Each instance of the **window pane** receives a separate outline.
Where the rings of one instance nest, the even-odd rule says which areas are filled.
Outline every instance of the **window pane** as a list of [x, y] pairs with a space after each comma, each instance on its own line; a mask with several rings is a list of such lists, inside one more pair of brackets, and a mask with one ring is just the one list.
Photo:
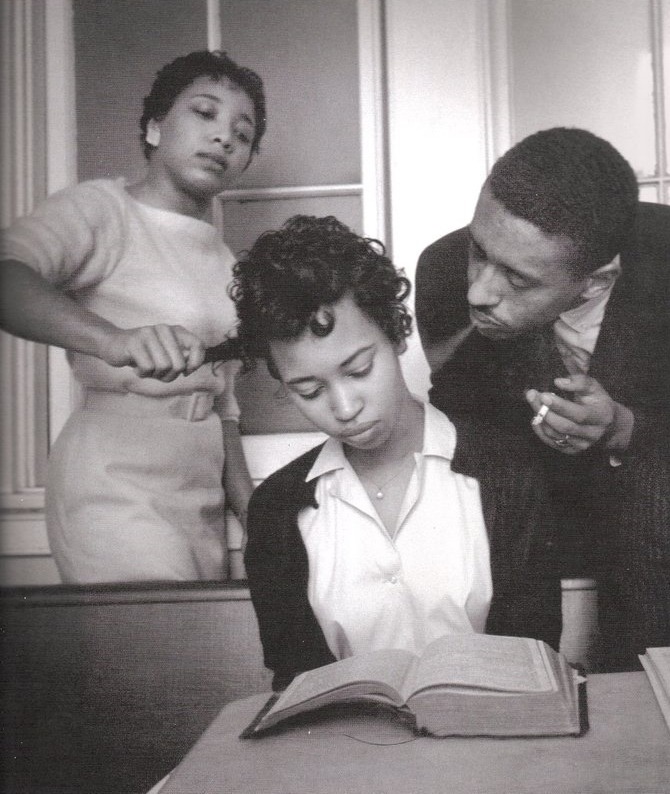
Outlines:
[[662, 202], [659, 196], [659, 188], [655, 185], [644, 185], [640, 187], [639, 197], [641, 201], [657, 203]]
[[44, 487], [48, 444], [47, 366], [45, 346], [21, 341], [0, 330], [0, 428], [3, 445], [0, 467], [0, 493], [13, 494], [25, 489]]
[[80, 180], [96, 178], [125, 176], [132, 181], [143, 173], [145, 163], [139, 139], [143, 97], [148, 93], [157, 71], [168, 62], [193, 50], [207, 49], [206, 0], [86, 0], [74, 0], [74, 11], [78, 168]]
[[509, 22], [511, 74], [512, 80], [512, 118], [515, 141], [538, 129], [560, 125], [584, 127], [612, 142], [631, 163], [640, 177], [656, 174], [653, 116], [649, 2], [637, 0], [511, 0]]
[[361, 196], [327, 196], [306, 198], [254, 201], [232, 201], [223, 203], [223, 221], [225, 241], [233, 252], [237, 253], [250, 247], [259, 235], [265, 231], [278, 228], [291, 216], [297, 214], [304, 214], [320, 216], [333, 215], [356, 232], [361, 234]]
[[268, 111], [268, 128], [261, 146], [261, 153], [241, 182], [239, 186], [286, 186], [360, 183], [357, 7], [356, 0], [329, 0], [325, 2], [310, 0], [286, 0], [271, 2], [267, 0], [221, 0], [222, 47], [235, 59], [257, 70], [265, 82]]

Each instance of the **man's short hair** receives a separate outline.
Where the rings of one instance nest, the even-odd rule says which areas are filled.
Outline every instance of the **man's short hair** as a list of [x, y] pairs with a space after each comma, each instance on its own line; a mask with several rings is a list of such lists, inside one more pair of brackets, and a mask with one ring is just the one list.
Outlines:
[[487, 181], [492, 194], [510, 213], [531, 223], [547, 234], [565, 236], [575, 244], [575, 255], [571, 267], [577, 276], [590, 272], [611, 261], [622, 249], [631, 233], [638, 203], [638, 186], [634, 171], [625, 158], [607, 141], [583, 129], [557, 127], [534, 133], [516, 144], [495, 163]]

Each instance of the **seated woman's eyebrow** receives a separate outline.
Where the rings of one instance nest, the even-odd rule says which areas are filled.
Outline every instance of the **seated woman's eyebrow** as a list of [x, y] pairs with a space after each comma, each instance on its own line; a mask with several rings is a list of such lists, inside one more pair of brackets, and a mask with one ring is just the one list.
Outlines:
[[[361, 355], [371, 350], [375, 347], [374, 344], [370, 344], [363, 347], [354, 352], [354, 353], [338, 365], [340, 369], [344, 369], [349, 366]], [[306, 375], [286, 380], [286, 385], [292, 386], [307, 382], [315, 381], [319, 379], [313, 375]]]
[[360, 348], [340, 364], [340, 368], [344, 369], [354, 363], [357, 358], [366, 353], [374, 349], [375, 345], [371, 344]]
[[286, 385], [291, 386], [295, 386], [300, 385], [306, 383], [310, 383], [318, 380], [317, 376], [311, 375], [307, 375], [290, 379], [285, 381]]

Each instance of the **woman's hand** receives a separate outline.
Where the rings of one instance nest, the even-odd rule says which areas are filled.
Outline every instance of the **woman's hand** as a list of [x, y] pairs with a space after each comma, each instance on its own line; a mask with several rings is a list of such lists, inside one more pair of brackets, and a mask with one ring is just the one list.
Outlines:
[[157, 379], [166, 382], [171, 382], [181, 375], [189, 375], [202, 365], [205, 355], [205, 345], [199, 338], [181, 326], [161, 324], [130, 329], [115, 329], [109, 332], [100, 354], [101, 358], [113, 367], [132, 366], [140, 377]]

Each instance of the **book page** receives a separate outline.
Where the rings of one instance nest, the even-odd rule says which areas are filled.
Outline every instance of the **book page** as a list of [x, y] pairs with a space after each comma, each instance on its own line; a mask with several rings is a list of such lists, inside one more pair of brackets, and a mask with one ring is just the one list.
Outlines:
[[[638, 656], [641, 662], [667, 725], [670, 730], [670, 690], [667, 686], [667, 682], [662, 679], [663, 674], [660, 669], [650, 651], [666, 651], [668, 654], [655, 654], [656, 658], [660, 656], [659, 662], [663, 663], [663, 656], [665, 656], [665, 664], [670, 663], [670, 648], [656, 648], [647, 650], [646, 654]], [[669, 673], [666, 667], [665, 674]]]
[[384, 688], [371, 686], [370, 693], [386, 691], [401, 705], [402, 701], [400, 693], [408, 667], [416, 657], [408, 651], [388, 649], [351, 657], [304, 673], [295, 678], [274, 705], [269, 714], [274, 713], [311, 700], [326, 693], [345, 688], [361, 682], [377, 682]]
[[647, 649], [646, 654], [651, 660], [657, 674], [669, 696], [670, 696], [670, 647], [653, 647]]
[[430, 644], [415, 667], [412, 680], [407, 683], [413, 693], [431, 686], [452, 686], [477, 688], [507, 692], [537, 692], [554, 691], [559, 687], [545, 654], [552, 650], [540, 647], [544, 644], [532, 639], [476, 634], [447, 635]]

